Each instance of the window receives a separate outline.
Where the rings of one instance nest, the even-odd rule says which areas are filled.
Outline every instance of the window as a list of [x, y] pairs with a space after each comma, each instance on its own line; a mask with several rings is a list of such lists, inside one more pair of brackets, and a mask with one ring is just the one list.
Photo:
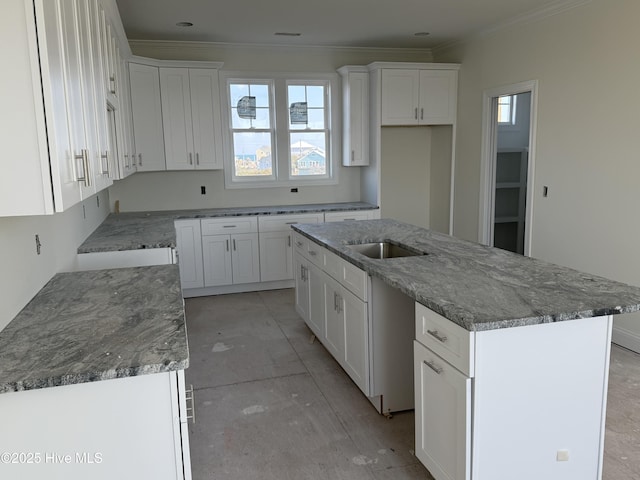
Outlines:
[[332, 138], [334, 134], [331, 129], [337, 109], [332, 105], [331, 90], [338, 80], [335, 74], [314, 75], [312, 79], [306, 76], [273, 75], [268, 78], [236, 78], [229, 74], [226, 80], [228, 132], [225, 144], [225, 182], [227, 188], [332, 184], [337, 183], [333, 159], [339, 156], [333, 152], [334, 145], [339, 145], [339, 138]]
[[506, 95], [498, 97], [498, 123], [502, 125], [516, 125], [516, 95]]

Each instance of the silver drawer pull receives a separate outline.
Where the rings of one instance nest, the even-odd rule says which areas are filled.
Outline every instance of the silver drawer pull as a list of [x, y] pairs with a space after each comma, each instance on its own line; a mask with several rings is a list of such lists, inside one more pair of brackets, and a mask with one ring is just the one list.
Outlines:
[[302, 247], [303, 245], [303, 243], [299, 241], [297, 241], [295, 242], [297, 247]]
[[447, 338], [446, 336], [441, 334], [436, 330], [427, 330], [427, 333], [434, 337], [435, 338], [439, 341], [443, 343], [445, 343], [447, 342]]
[[223, 228], [235, 228], [238, 226], [236, 225], [224, 225]]
[[443, 371], [443, 369], [432, 363], [428, 361], [424, 360], [423, 363], [429, 367], [431, 369], [437, 374], [440, 375]]
[[195, 425], [195, 401], [193, 385], [190, 385], [190, 388], [187, 390], [185, 392], [187, 419], [188, 420], [190, 419]]
[[298, 222], [297, 221], [293, 221], [291, 222], [286, 222], [286, 225], [291, 225], [298, 224]]
[[317, 254], [317, 252], [315, 251], [309, 251], [309, 254], [313, 256], [316, 256]]

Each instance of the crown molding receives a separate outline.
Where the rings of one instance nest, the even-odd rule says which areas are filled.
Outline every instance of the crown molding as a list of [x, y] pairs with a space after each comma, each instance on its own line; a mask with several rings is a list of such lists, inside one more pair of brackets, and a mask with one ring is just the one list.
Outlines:
[[481, 30], [462, 39], [456, 40], [438, 45], [431, 49], [436, 57], [439, 53], [455, 46], [467, 43], [473, 40], [489, 36], [502, 31], [514, 28], [514, 27], [532, 23], [563, 13], [569, 10], [583, 6], [592, 2], [592, 0], [566, 0], [558, 2], [554, 2], [495, 24], [487, 28]]
[[372, 47], [334, 46], [312, 45], [265, 44], [243, 44], [219, 42], [189, 41], [153, 40], [149, 40], [129, 39], [129, 43], [133, 51], [137, 47], [152, 47], [167, 51], [174, 50], [182, 50], [186, 47], [192, 50], [209, 50], [213, 48], [229, 50], [257, 50], [285, 52], [328, 52], [381, 53], [400, 53], [408, 55], [419, 55], [432, 58], [432, 48], [406, 48]]

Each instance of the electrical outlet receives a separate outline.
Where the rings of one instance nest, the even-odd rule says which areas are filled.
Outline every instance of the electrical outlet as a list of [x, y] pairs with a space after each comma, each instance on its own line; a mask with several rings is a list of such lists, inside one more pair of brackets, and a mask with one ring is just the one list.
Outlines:
[[206, 187], [204, 186], [199, 187], [201, 188], [201, 195], [205, 195], [206, 193]]
[[557, 453], [557, 460], [558, 462], [562, 462], [569, 461], [569, 451], [567, 450], [558, 450]]
[[543, 197], [548, 197], [548, 186], [543, 186]]
[[296, 193], [298, 192], [298, 188], [296, 187], [290, 189], [291, 193]]

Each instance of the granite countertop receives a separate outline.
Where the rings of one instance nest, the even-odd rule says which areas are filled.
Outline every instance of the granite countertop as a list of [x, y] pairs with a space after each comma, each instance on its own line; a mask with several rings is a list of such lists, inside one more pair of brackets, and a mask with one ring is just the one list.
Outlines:
[[338, 211], [375, 209], [378, 207], [362, 202], [350, 202], [346, 203], [336, 203], [272, 206], [223, 208], [192, 210], [160, 211], [154, 212], [133, 212], [114, 214], [110, 214], [104, 222], [92, 233], [78, 249], [78, 253], [89, 253], [157, 248], [171, 248], [176, 246], [175, 228], [173, 224], [176, 219], [203, 218], [217, 217], [270, 215]]
[[[401, 291], [432, 310], [470, 331], [477, 331], [554, 322], [605, 315], [635, 312], [640, 310], [640, 288], [498, 249], [492, 248], [393, 220], [372, 220], [321, 224], [293, 225], [293, 229], [331, 250], [346, 260]], [[429, 254], [427, 255], [379, 260], [369, 258], [353, 251], [346, 245], [390, 240]]]
[[0, 333], [0, 393], [88, 382], [185, 369], [188, 365], [189, 359], [183, 302], [177, 265], [156, 266], [64, 273], [55, 275], [16, 317]]

